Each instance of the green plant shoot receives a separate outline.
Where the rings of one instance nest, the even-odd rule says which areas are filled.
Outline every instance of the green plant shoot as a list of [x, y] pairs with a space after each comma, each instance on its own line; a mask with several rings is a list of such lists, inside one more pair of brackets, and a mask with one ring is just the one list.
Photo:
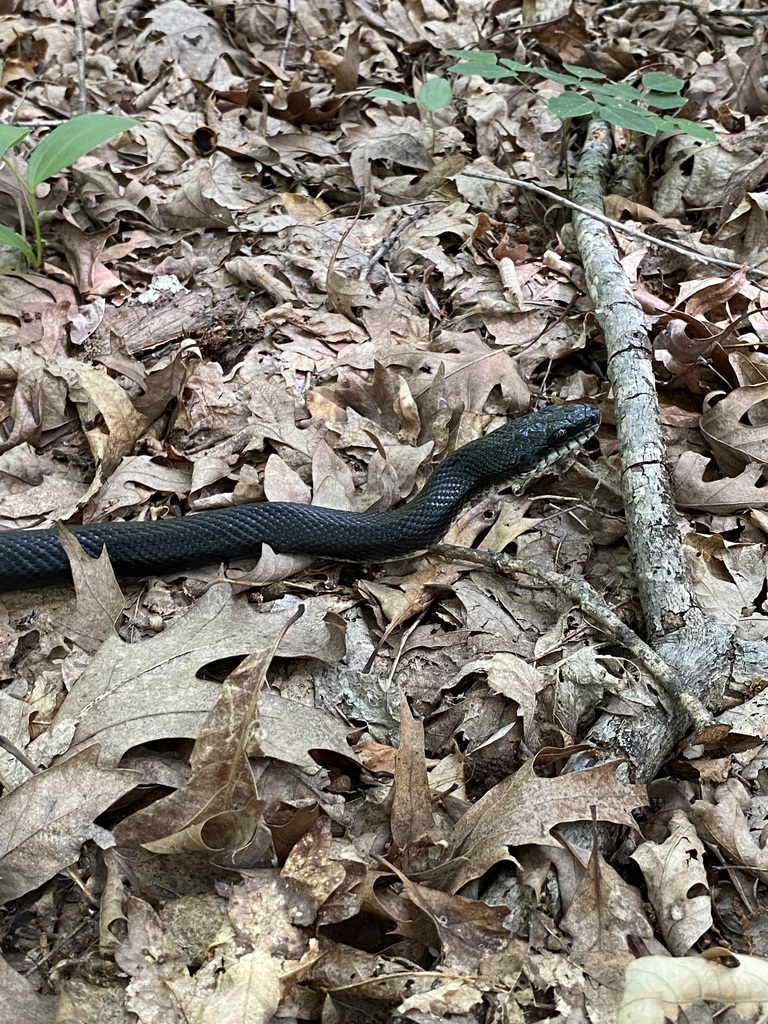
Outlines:
[[[8, 151], [29, 135], [29, 130], [6, 124], [0, 124], [0, 155], [20, 185], [34, 232], [35, 245], [34, 250], [25, 237], [4, 225], [0, 225], [0, 243], [20, 251], [32, 266], [39, 267], [43, 261], [43, 245], [36, 194], [38, 185], [72, 164], [78, 159], [111, 138], [137, 125], [138, 121], [124, 116], [94, 113], [77, 116], [58, 126], [42, 139], [33, 151], [28, 162], [26, 175], [22, 175], [8, 156]], [[21, 222], [23, 231], [24, 218], [22, 210]]]
[[476, 75], [493, 80], [513, 78], [525, 87], [524, 76], [534, 75], [554, 81], [566, 87], [564, 92], [547, 100], [549, 108], [563, 123], [580, 116], [594, 116], [631, 131], [652, 136], [663, 130], [678, 129], [695, 138], [707, 141], [716, 140], [715, 132], [689, 119], [655, 112], [680, 109], [687, 102], [679, 94], [685, 85], [684, 81], [663, 72], [647, 72], [641, 77], [641, 88], [626, 83], [609, 81], [604, 74], [593, 69], [564, 64], [565, 72], [557, 72], [524, 64], [507, 58], [500, 59], [492, 51], [448, 50], [447, 54], [460, 60], [448, 69], [455, 74]]
[[427, 112], [432, 113], [446, 106], [451, 102], [453, 95], [451, 84], [447, 80], [435, 77], [425, 82], [420, 88], [415, 97], [398, 91], [385, 88], [376, 88], [365, 94], [370, 97], [384, 98], [404, 103], [415, 103]]

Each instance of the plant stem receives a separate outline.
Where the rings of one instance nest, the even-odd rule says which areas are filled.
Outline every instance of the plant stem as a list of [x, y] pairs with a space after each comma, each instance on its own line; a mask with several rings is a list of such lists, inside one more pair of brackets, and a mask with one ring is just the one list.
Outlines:
[[35, 239], [35, 256], [34, 267], [40, 267], [43, 261], [43, 244], [39, 216], [38, 207], [34, 188], [28, 192], [30, 211], [32, 217]]
[[[6, 154], [4, 162], [21, 187], [21, 192], [26, 201], [33, 224], [35, 239], [35, 257], [33, 267], [39, 267], [43, 262], [43, 246], [39, 218], [39, 214], [35, 192], [22, 175], [18, 172], [13, 163]], [[26, 228], [23, 213], [23, 205], [20, 209], [20, 226], [22, 237], [26, 238]]]

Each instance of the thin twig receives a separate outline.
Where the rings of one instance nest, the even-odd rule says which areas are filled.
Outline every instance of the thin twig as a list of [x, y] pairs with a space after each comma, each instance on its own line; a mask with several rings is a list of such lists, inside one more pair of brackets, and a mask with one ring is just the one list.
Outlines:
[[643, 666], [673, 700], [683, 705], [697, 732], [712, 722], [712, 716], [702, 704], [685, 689], [679, 674], [615, 614], [586, 581], [572, 578], [561, 573], [545, 569], [526, 559], [514, 558], [504, 553], [470, 549], [448, 544], [440, 544], [430, 549], [431, 553], [450, 560], [459, 560], [481, 565], [507, 575], [522, 573], [534, 577], [553, 589], [566, 595], [574, 601], [588, 618], [628, 650]]
[[[459, 174], [466, 177], [509, 185], [547, 197], [556, 204], [584, 215], [607, 225], [619, 232], [657, 247], [664, 248], [685, 256], [698, 263], [716, 266], [730, 270], [743, 270], [743, 264], [705, 256], [689, 248], [657, 238], [643, 231], [631, 228], [602, 214], [579, 205], [541, 186], [509, 176], [463, 169]], [[746, 273], [757, 277], [768, 278], [768, 272], [750, 268]]]
[[[746, 26], [730, 26], [711, 17], [701, 9], [701, 3], [690, 0], [675, 0], [671, 3], [666, 0], [656, 0], [659, 6], [685, 9], [693, 13], [701, 23], [716, 33], [735, 36], [749, 36], [753, 34], [753, 28]], [[637, 7], [652, 5], [653, 0], [622, 0], [622, 2], [598, 9], [596, 15], [601, 16], [618, 13]], [[751, 19], [766, 18], [768, 14], [767, 10], [747, 9], [749, 10], [719, 11], [721, 17], [727, 17]]]
[[17, 747], [6, 737], [0, 734], [0, 748], [5, 750], [15, 758], [26, 768], [33, 774], [39, 774], [42, 770], [36, 765]]
[[75, 51], [78, 73], [79, 105], [80, 113], [85, 114], [87, 110], [87, 100], [85, 58], [85, 36], [79, 0], [73, 0], [75, 47]]
[[366, 281], [373, 268], [394, 245], [399, 236], [406, 228], [419, 219], [427, 215], [429, 209], [426, 205], [422, 205], [415, 211], [407, 217], [394, 229], [392, 233], [385, 238], [376, 252], [366, 265], [360, 276], [360, 281]]
[[288, 5], [288, 12], [289, 18], [286, 30], [284, 42], [280, 54], [278, 66], [283, 72], [285, 69], [288, 51], [292, 37], [294, 25], [297, 19], [297, 7], [296, 0], [289, 0]]

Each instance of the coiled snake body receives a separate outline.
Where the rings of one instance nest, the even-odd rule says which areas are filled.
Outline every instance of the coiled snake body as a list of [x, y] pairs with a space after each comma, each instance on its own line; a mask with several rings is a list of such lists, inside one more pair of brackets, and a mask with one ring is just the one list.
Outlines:
[[[87, 553], [96, 558], [105, 546], [117, 575], [134, 576], [163, 573], [257, 554], [264, 542], [277, 552], [306, 554], [348, 561], [381, 561], [425, 549], [440, 540], [459, 513], [492, 490], [537, 472], [586, 441], [597, 429], [601, 418], [596, 408], [585, 404], [551, 406], [523, 417], [453, 452], [431, 475], [418, 495], [404, 506], [386, 512], [356, 513], [292, 503], [263, 502], [148, 522], [103, 523], [69, 527]], [[67, 580], [70, 575], [69, 562], [54, 530], [11, 530], [0, 532], [0, 590], [13, 590]]]

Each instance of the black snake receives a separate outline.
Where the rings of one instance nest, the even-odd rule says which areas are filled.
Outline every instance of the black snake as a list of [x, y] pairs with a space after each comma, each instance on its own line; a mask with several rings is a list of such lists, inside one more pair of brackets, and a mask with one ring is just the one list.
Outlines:
[[[405, 505], [387, 512], [357, 513], [292, 503], [264, 502], [201, 512], [191, 515], [148, 522], [121, 522], [69, 527], [87, 553], [96, 558], [105, 546], [117, 575], [129, 576], [157, 574], [258, 554], [264, 542], [277, 552], [306, 554], [348, 561], [380, 561], [426, 549], [441, 539], [459, 513], [492, 490], [534, 474], [586, 441], [599, 428], [599, 410], [587, 404], [552, 405], [516, 420], [456, 450], [433, 472], [418, 495]], [[54, 530], [9, 530], [0, 532], [0, 590], [20, 589], [69, 579], [69, 562]]]

